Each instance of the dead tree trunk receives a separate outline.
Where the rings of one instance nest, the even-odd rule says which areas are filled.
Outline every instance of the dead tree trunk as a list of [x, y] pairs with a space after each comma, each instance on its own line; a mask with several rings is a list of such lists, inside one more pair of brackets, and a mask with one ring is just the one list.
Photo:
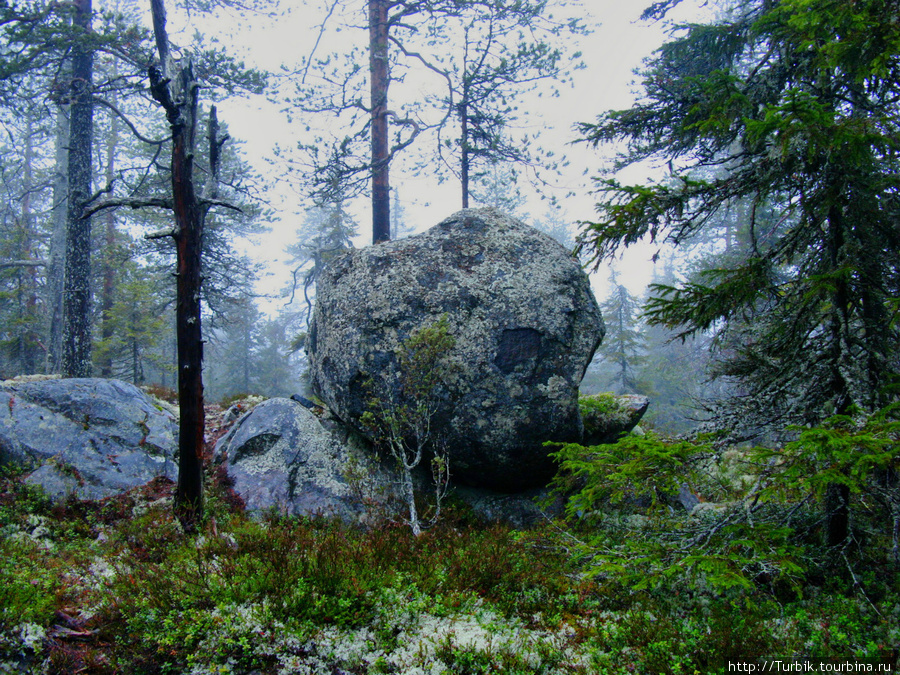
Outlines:
[[389, 135], [388, 130], [388, 88], [390, 80], [388, 56], [388, 0], [369, 0], [370, 62], [371, 122], [372, 207], [373, 221], [373, 244], [390, 241]]
[[68, 199], [64, 296], [64, 317], [62, 369], [64, 377], [89, 377], [92, 371], [91, 296], [90, 281], [91, 259], [91, 217], [85, 210], [91, 198], [92, 178], [93, 93], [92, 89], [93, 51], [88, 43], [92, 13], [91, 0], [74, 0], [74, 25], [82, 30], [73, 49], [68, 164]]
[[[175, 241], [177, 254], [177, 293], [176, 318], [178, 389], [180, 412], [179, 470], [175, 499], [175, 512], [186, 531], [194, 531], [203, 509], [203, 483], [204, 415], [202, 369], [203, 347], [201, 324], [201, 258], [203, 226], [209, 203], [198, 199], [193, 181], [193, 164], [199, 88], [188, 60], [176, 66], [169, 54], [163, 0], [151, 0], [154, 30], [162, 68], [151, 67], [149, 73], [152, 95], [165, 110], [172, 134], [172, 202], [176, 226], [171, 234]], [[215, 108], [212, 107], [209, 121], [210, 177], [207, 189], [209, 199], [213, 199], [217, 182], [219, 150], [225, 139], [219, 140]]]
[[[173, 124], [172, 186], [176, 229], [174, 236], [177, 250], [177, 284], [176, 331], [178, 346], [178, 383], [180, 414], [179, 472], [175, 503], [177, 515], [186, 529], [192, 528], [202, 513], [202, 459], [205, 419], [203, 400], [202, 365], [203, 351], [200, 304], [202, 225], [192, 178], [193, 144], [193, 129], [182, 128], [178, 133]], [[196, 87], [189, 67], [181, 71], [185, 93], [190, 88], [191, 110], [189, 126], [196, 125]]]

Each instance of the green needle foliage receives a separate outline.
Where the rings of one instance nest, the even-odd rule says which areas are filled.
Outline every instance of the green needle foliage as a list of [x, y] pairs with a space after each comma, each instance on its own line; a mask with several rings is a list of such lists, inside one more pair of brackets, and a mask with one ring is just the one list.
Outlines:
[[[566, 515], [582, 532], [578, 555], [588, 559], [590, 574], [613, 579], [639, 590], [691, 581], [721, 589], [738, 588], [752, 592], [761, 576], [797, 587], [804, 568], [799, 562], [803, 549], [797, 543], [792, 529], [784, 524], [780, 508], [772, 508], [760, 501], [755, 489], [745, 494], [734, 494], [713, 458], [711, 447], [682, 441], [668, 442], [651, 435], [625, 437], [616, 444], [587, 447], [567, 443], [554, 455], [562, 467], [555, 481], [554, 492], [567, 496]], [[676, 499], [683, 489], [729, 500], [707, 513], [686, 514]]]
[[841, 484], [851, 496], [854, 518], [868, 531], [871, 539], [888, 549], [894, 565], [900, 570], [900, 491], [897, 477], [900, 470], [900, 405], [894, 404], [871, 415], [840, 415], [831, 417], [818, 427], [794, 427], [797, 438], [777, 451], [761, 448], [755, 449], [754, 458], [758, 464], [771, 467], [762, 495], [766, 499], [795, 500], [812, 497], [825, 501], [831, 485]]
[[[651, 323], [679, 329], [681, 337], [712, 330], [727, 349], [717, 373], [740, 380], [741, 396], [720, 412], [725, 423], [748, 430], [790, 422], [815, 424], [835, 413], [845, 413], [853, 404], [871, 412], [890, 402], [883, 388], [897, 371], [898, 337], [895, 318], [898, 293], [896, 250], [900, 243], [897, 144], [900, 133], [900, 10], [895, 3], [873, 0], [849, 3], [826, 0], [753, 1], [733, 4], [715, 24], [685, 26], [657, 54], [644, 74], [644, 98], [632, 109], [606, 112], [595, 122], [580, 125], [584, 140], [595, 145], [617, 143], [626, 149], [619, 158], [622, 166], [649, 160], [668, 163], [670, 175], [656, 184], [625, 185], [610, 177], [599, 181], [598, 220], [586, 224], [581, 239], [599, 261], [645, 238], [687, 245], [730, 210], [743, 209], [749, 244], [746, 254], [681, 285], [656, 285], [646, 316]], [[655, 4], [646, 14], [659, 17], [678, 1]]]
[[555, 480], [557, 485], [564, 486], [571, 483], [571, 478], [584, 479], [584, 486], [568, 502], [567, 509], [570, 514], [588, 512], [595, 509], [605, 500], [617, 505], [630, 500], [634, 503], [649, 501], [649, 508], [654, 509], [664, 504], [667, 497], [676, 495], [689, 476], [691, 464], [710, 452], [710, 448], [687, 442], [665, 442], [651, 435], [645, 436], [627, 436], [615, 444], [586, 448], [577, 444], [565, 444], [553, 456], [561, 463], [563, 471]]
[[[588, 561], [589, 574], [640, 589], [689, 584], [754, 593], [763, 587], [801, 590], [806, 576], [827, 569], [847, 573], [864, 596], [866, 591], [855, 570], [874, 560], [891, 562], [895, 571], [900, 569], [900, 491], [896, 488], [900, 465], [900, 405], [895, 404], [871, 415], [837, 415], [814, 427], [791, 427], [795, 439], [782, 447], [733, 449], [720, 455], [712, 445], [664, 440], [654, 436], [627, 436], [615, 444], [586, 447], [575, 444], [562, 445], [554, 455], [562, 469], [554, 481], [554, 493], [565, 497], [567, 518], [579, 535], [576, 558]], [[850, 514], [857, 546], [838, 550], [820, 547], [818, 534], [826, 520], [819, 515], [835, 484], [843, 486], [850, 496]], [[678, 499], [687, 492], [708, 499], [687, 512]]]
[[[900, 5], [882, 0], [837, 3], [831, 0], [755, 0], [733, 4], [716, 24], [684, 26], [678, 37], [662, 47], [644, 75], [645, 98], [630, 110], [606, 112], [594, 123], [580, 125], [585, 140], [593, 144], [624, 143], [622, 166], [648, 160], [667, 162], [671, 175], [657, 184], [629, 186], [610, 178], [600, 182], [599, 220], [585, 225], [581, 242], [593, 250], [596, 262], [646, 237], [682, 245], [701, 235], [720, 215], [743, 208], [750, 242], [743, 256], [723, 260], [721, 265], [682, 285], [654, 285], [646, 316], [650, 323], [679, 329], [681, 337], [712, 330], [722, 348], [716, 374], [737, 380], [737, 393], [714, 410], [718, 423], [743, 440], [793, 424], [813, 425], [856, 408], [871, 413], [894, 400], [886, 387], [898, 373], [897, 300], [900, 290], [896, 253], [900, 244], [900, 184], [897, 145], [900, 129]], [[848, 481], [837, 478], [829, 484], [827, 543], [837, 546], [849, 537]], [[656, 4], [647, 15], [664, 14], [678, 0]]]

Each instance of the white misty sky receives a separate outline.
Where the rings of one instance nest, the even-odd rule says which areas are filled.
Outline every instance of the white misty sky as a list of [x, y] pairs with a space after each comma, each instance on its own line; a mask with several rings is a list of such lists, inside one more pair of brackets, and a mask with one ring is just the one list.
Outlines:
[[[541, 145], [557, 148], [571, 160], [558, 189], [565, 217], [572, 223], [592, 217], [594, 201], [589, 193], [590, 180], [604, 164], [603, 158], [587, 147], [569, 145], [577, 138], [572, 126], [579, 121], [591, 121], [603, 110], [628, 107], [634, 99], [635, 83], [634, 69], [662, 43], [667, 34], [667, 24], [641, 22], [638, 17], [650, 0], [584, 0], [567, 3], [570, 11], [581, 11], [587, 24], [594, 26], [594, 33], [582, 38], [576, 48], [583, 52], [586, 68], [575, 73], [574, 88], [563, 88], [558, 98], [538, 97], [521, 104], [519, 124], [538, 131]], [[250, 254], [265, 265], [270, 274], [261, 284], [262, 292], [277, 294], [289, 277], [282, 250], [293, 238], [303, 209], [302, 196], [283, 188], [284, 181], [266, 160], [271, 157], [276, 143], [287, 145], [301, 137], [306, 120], [297, 115], [292, 126], [276, 105], [259, 98], [251, 100], [231, 100], [220, 103], [220, 119], [226, 121], [233, 136], [242, 141], [242, 153], [272, 185], [279, 220], [273, 224], [272, 231], [250, 247]], [[299, 5], [275, 19], [223, 16], [211, 23], [204, 21], [203, 30], [207, 35], [214, 24], [223, 26], [223, 42], [243, 49], [247, 63], [277, 72], [283, 64], [294, 67], [310, 54], [330, 0], [301, 0]], [[459, 208], [458, 186], [451, 181], [440, 185], [428, 176], [415, 176], [392, 168], [392, 188], [398, 189], [408, 223], [419, 232], [432, 226]], [[653, 249], [635, 246], [618, 265], [620, 280], [636, 293], [642, 292], [651, 275]], [[326, 32], [316, 54], [320, 57], [354, 42], [365, 45], [366, 31], [347, 27], [339, 33]], [[369, 205], [363, 199], [353, 207], [362, 226], [358, 247], [370, 242]], [[362, 24], [365, 20], [362, 0], [347, 0], [340, 5], [358, 8], [329, 23], [337, 27], [338, 22]], [[688, 0], [679, 8], [678, 21], [703, 15], [702, 0]], [[534, 219], [543, 216], [549, 206], [535, 197], [525, 208]], [[594, 274], [597, 296], [603, 298], [608, 271]], [[178, 17], [170, 16], [170, 32], [179, 30]], [[307, 120], [315, 128], [323, 125], [322, 120]], [[576, 191], [575, 197], [561, 198], [569, 189]], [[269, 310], [279, 305], [275, 300]]]

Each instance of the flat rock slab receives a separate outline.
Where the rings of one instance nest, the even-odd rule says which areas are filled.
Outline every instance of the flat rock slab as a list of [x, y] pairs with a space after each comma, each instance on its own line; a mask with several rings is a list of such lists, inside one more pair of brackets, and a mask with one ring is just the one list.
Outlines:
[[510, 492], [546, 484], [556, 468], [543, 444], [547, 441], [581, 441], [583, 428], [577, 400], [580, 381], [604, 333], [603, 321], [587, 277], [576, 259], [552, 238], [493, 209], [467, 209], [459, 212], [422, 234], [341, 254], [329, 264], [317, 285], [317, 300], [307, 346], [314, 389], [335, 415], [364, 434], [372, 432], [359, 421], [370, 404], [373, 380], [388, 390], [377, 392], [384, 400], [403, 400], [398, 355], [406, 339], [445, 317], [455, 344], [445, 358], [447, 373], [435, 394], [437, 403], [431, 427], [447, 449], [453, 481]]
[[41, 465], [26, 479], [31, 483], [39, 485], [53, 497], [60, 498], [71, 495], [81, 499], [99, 499], [121, 493], [159, 476], [175, 479], [178, 430], [177, 419], [134, 385], [119, 381], [96, 378], [55, 379], [23, 383], [0, 383], [0, 464], [12, 462]]

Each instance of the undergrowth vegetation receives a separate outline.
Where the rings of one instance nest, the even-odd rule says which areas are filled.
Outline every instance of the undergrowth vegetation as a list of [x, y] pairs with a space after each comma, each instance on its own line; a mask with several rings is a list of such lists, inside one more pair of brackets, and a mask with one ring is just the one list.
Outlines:
[[[615, 446], [560, 452], [563, 470], [558, 481], [571, 496], [567, 517], [526, 532], [481, 523], [461, 504], [451, 502], [439, 526], [417, 537], [401, 524], [364, 529], [325, 519], [249, 518], [213, 488], [205, 523], [197, 536], [186, 536], [172, 516], [171, 484], [162, 479], [121, 497], [103, 501], [52, 503], [15, 473], [4, 476], [0, 495], [0, 671], [47, 673], [419, 673], [456, 675], [558, 673], [727, 673], [726, 664], [769, 655], [876, 658], [900, 645], [900, 593], [884, 540], [877, 538], [835, 551], [818, 546], [813, 510], [795, 509], [793, 525], [773, 525], [786, 507], [701, 509], [691, 517], [672, 508], [672, 466], [696, 465], [707, 448], [631, 436]], [[733, 466], [704, 488], [710, 498], [739, 501], [742, 470]]]

